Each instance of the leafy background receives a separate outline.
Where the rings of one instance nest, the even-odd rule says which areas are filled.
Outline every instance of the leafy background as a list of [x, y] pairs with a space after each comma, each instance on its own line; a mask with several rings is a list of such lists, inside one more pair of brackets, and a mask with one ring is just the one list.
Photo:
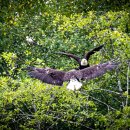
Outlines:
[[[122, 0], [117, 1], [107, 0], [88, 0], [90, 1], [84, 0], [47, 0], [43, 1], [39, 0], [36, 1], [32, 0], [25, 1], [17, 0], [1, 0], [0, 5], [0, 125], [1, 130], [20, 130], [25, 129], [50, 130], [54, 129], [57, 130], [76, 129], [78, 130], [83, 129], [118, 130], [125, 130], [130, 128], [130, 95], [129, 97], [130, 89], [130, 65], [129, 61], [130, 53], [130, 5], [130, 1]], [[71, 69], [77, 67], [77, 63], [73, 59], [69, 59], [63, 56], [55, 54], [55, 52], [66, 51], [81, 56], [86, 52], [97, 46], [101, 45], [106, 44], [101, 51], [94, 54], [89, 61], [91, 65], [105, 62], [114, 59], [120, 61], [121, 63], [117, 70], [107, 73], [103, 76], [83, 83], [83, 86], [80, 91], [75, 92], [66, 90], [66, 82], [63, 87], [54, 86], [42, 83], [37, 80], [29, 78], [26, 71], [22, 70], [28, 66], [47, 67], [55, 68], [66, 71]], [[32, 37], [38, 44], [31, 44], [26, 41], [26, 36]]]

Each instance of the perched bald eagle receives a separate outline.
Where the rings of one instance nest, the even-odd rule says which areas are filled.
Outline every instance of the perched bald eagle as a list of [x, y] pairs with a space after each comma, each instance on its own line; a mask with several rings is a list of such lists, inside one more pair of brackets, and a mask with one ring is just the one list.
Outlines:
[[34, 40], [32, 37], [26, 36], [26, 41], [29, 43], [33, 45], [37, 45], [37, 42], [35, 41]]
[[82, 59], [79, 57], [75, 55], [69, 53], [63, 52], [57, 52], [57, 54], [61, 54], [65, 55], [74, 59], [78, 62], [79, 66], [77, 69], [82, 69], [86, 68], [90, 66], [88, 62], [89, 59], [91, 55], [100, 50], [104, 45], [105, 44], [101, 45], [100, 46], [93, 49], [86, 53]]
[[[54, 69], [48, 68], [41, 68], [29, 67], [27, 68], [28, 72], [29, 75], [33, 78], [35, 78], [41, 80], [43, 82], [50, 84], [62, 86], [64, 81], [71, 81], [69, 80], [73, 81], [70, 79], [84, 80], [88, 80], [101, 76], [107, 72], [108, 71], [112, 70], [117, 67], [119, 63], [115, 63], [115, 62], [110, 61], [102, 64], [95, 65], [84, 69], [79, 70], [69, 71], [67, 72]], [[81, 86], [80, 84], [76, 87], [80, 88]], [[75, 83], [74, 84], [75, 86]]]

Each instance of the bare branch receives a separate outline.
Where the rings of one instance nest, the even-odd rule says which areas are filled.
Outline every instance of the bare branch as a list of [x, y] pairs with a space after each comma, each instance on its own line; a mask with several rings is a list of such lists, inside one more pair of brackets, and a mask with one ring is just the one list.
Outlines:
[[[118, 85], [119, 91], [121, 94], [122, 99], [123, 97], [123, 93], [121, 92], [123, 92], [121, 84], [121, 82], [118, 75], [119, 69], [117, 69], [116, 72]], [[123, 100], [122, 103], [122, 107], [124, 107], [125, 106]]]
[[96, 88], [91, 90], [86, 90], [84, 91], [89, 91], [87, 92], [95, 90], [104, 91], [115, 94], [120, 95], [121, 95], [121, 93], [110, 90], [106, 89], [99, 88]]
[[[108, 104], [102, 101], [101, 100], [89, 95], [89, 97], [90, 97], [94, 100], [99, 102], [105, 105], [106, 107], [107, 105], [108, 111], [108, 113], [110, 109], [115, 110], [116, 110], [116, 109], [112, 107]], [[82, 92], [82, 94], [86, 95], [87, 94]]]
[[127, 87], [126, 85], [127, 89], [126, 87], [127, 91], [126, 103], [126, 107], [128, 105], [128, 101], [129, 97], [128, 98], [129, 94], [129, 80], [130, 68], [130, 62], [128, 62], [128, 66], [127, 75]]

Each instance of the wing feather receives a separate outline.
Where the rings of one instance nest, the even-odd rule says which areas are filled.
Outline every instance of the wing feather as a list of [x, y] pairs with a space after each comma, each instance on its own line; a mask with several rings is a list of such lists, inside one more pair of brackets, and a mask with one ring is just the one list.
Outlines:
[[57, 54], [62, 54], [74, 59], [78, 62], [79, 66], [81, 62], [81, 59], [77, 56], [73, 54], [64, 52], [57, 52]]
[[62, 85], [64, 81], [68, 81], [72, 78], [74, 78], [84, 80], [89, 80], [103, 75], [104, 74], [108, 71], [110, 71], [116, 68], [119, 64], [120, 63], [115, 63], [110, 61], [102, 64], [95, 65], [81, 70], [77, 70], [71, 71], [66, 72], [53, 69], [49, 69], [43, 68], [44, 69], [39, 68], [31, 67], [31, 69], [29, 69], [29, 75], [34, 78], [38, 79], [46, 83], [50, 84], [57, 85], [61, 86]]
[[103, 75], [104, 74], [108, 71], [112, 70], [118, 66], [118, 63], [108, 62], [106, 63], [105, 63], [97, 65], [92, 66], [81, 70], [70, 71], [65, 73], [63, 81], [64, 79], [64, 81], [68, 81], [72, 78], [76, 78], [78, 79], [87, 80], [92, 79]]
[[100, 46], [95, 48], [91, 50], [86, 54], [85, 55], [84, 57], [88, 60], [89, 60], [90, 56], [101, 49], [104, 45], [105, 44], [101, 45]]
[[81, 70], [82, 75], [82, 79], [86, 79], [87, 80], [95, 78], [101, 76], [107, 72], [108, 71], [110, 71], [116, 68], [118, 65], [117, 63], [110, 62], [106, 62], [108, 63], [105, 63], [93, 66], [85, 69]]
[[38, 68], [31, 67], [33, 68], [28, 73], [30, 77], [38, 79], [42, 81], [43, 82], [50, 84], [57, 85], [61, 86], [63, 83], [62, 78], [64, 74], [62, 71], [57, 71], [53, 69], [46, 69], [42, 68], [44, 69]]

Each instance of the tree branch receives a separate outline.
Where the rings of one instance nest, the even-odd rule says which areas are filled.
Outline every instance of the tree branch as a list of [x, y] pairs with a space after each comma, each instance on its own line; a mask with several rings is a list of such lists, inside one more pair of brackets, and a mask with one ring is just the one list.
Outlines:
[[127, 89], [126, 87], [127, 92], [126, 103], [126, 107], [128, 105], [129, 93], [129, 79], [130, 67], [130, 62], [128, 62], [128, 66], [127, 75], [127, 87], [126, 85]]

